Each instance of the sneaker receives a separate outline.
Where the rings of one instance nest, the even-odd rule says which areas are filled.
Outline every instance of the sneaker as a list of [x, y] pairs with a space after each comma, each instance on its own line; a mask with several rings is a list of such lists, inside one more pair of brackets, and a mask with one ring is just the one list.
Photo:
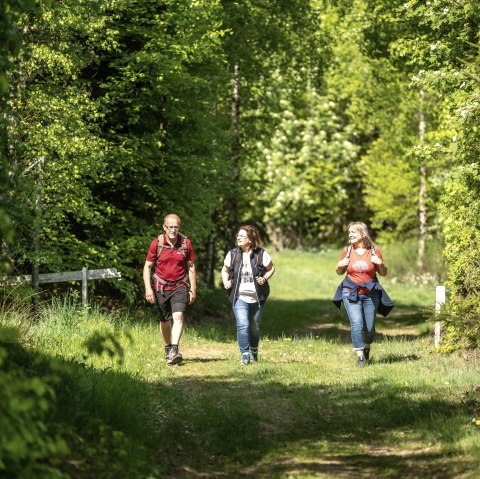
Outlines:
[[179, 353], [177, 348], [171, 347], [166, 360], [167, 365], [174, 365], [180, 363], [183, 359], [181, 354]]
[[242, 353], [240, 365], [243, 366], [245, 366], [249, 364], [250, 360], [250, 353]]
[[364, 348], [364, 356], [366, 361], [369, 361], [370, 355], [370, 348]]
[[362, 368], [366, 364], [366, 360], [365, 356], [359, 356], [357, 360], [357, 367]]
[[169, 359], [168, 358], [169, 353], [172, 347], [171, 343], [170, 345], [166, 345], [165, 348], [165, 360]]
[[250, 362], [257, 362], [258, 360], [258, 348], [251, 348], [250, 351]]

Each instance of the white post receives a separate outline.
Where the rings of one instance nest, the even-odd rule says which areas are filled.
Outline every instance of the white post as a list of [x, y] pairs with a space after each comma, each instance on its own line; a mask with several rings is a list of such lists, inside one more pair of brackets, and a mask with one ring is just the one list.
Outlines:
[[[436, 286], [436, 303], [435, 310], [437, 314], [440, 312], [441, 308], [445, 303], [445, 286]], [[436, 321], [435, 324], [434, 335], [435, 341], [435, 348], [438, 348], [440, 343], [441, 324], [440, 321]]]
[[87, 268], [85, 267], [83, 268], [82, 269], [82, 303], [83, 305], [87, 305], [88, 301], [88, 287], [87, 280], [88, 282], [87, 275]]

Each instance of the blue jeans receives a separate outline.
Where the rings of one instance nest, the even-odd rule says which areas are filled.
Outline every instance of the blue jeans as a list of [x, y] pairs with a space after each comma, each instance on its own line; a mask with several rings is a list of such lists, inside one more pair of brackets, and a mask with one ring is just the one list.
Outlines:
[[350, 290], [344, 288], [342, 292], [342, 298], [351, 326], [351, 337], [354, 350], [363, 350], [365, 344], [370, 344], [374, 341], [375, 331], [375, 319], [380, 301], [380, 294], [377, 290], [367, 294], [358, 294], [357, 301], [350, 301], [348, 297]]
[[250, 348], [254, 349], [258, 348], [260, 336], [261, 316], [264, 304], [260, 306], [258, 303], [248, 303], [238, 298], [233, 305], [233, 309], [236, 321], [237, 329], [237, 340], [241, 353], [245, 353], [249, 352]]

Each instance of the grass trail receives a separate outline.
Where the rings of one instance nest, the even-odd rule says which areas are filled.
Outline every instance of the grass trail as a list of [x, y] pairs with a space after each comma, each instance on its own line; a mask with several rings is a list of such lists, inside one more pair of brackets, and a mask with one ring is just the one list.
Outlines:
[[328, 478], [332, 477], [433, 478], [475, 477], [479, 467], [479, 431], [470, 424], [472, 410], [465, 398], [479, 393], [478, 357], [440, 357], [433, 350], [429, 326], [423, 314], [434, 305], [434, 285], [402, 286], [390, 281], [383, 282], [397, 306], [389, 319], [378, 319], [378, 341], [373, 347], [371, 365], [357, 370], [351, 348], [348, 321], [332, 304], [331, 298], [340, 278], [332, 274], [338, 253], [284, 253], [276, 259], [277, 273], [271, 282], [272, 294], [264, 315], [264, 338], [261, 343], [260, 363], [240, 369], [233, 320], [222, 331], [201, 327], [188, 330], [183, 341], [184, 365], [170, 368], [158, 363], [156, 351], [151, 358], [152, 366], [145, 375], [152, 387], [152, 407], [155, 412], [157, 430], [169, 446], [158, 450], [162, 459], [168, 458], [164, 473], [166, 477]]
[[[141, 467], [135, 467], [136, 453], [131, 449], [128, 477], [168, 479], [198, 478], [299, 479], [322, 478], [476, 478], [480, 469], [480, 429], [470, 423], [474, 415], [480, 416], [479, 354], [440, 356], [434, 351], [430, 324], [426, 322], [425, 313], [434, 306], [434, 285], [397, 285], [394, 278], [382, 282], [397, 306], [387, 319], [379, 318], [377, 342], [373, 345], [371, 365], [359, 370], [352, 352], [347, 318], [334, 307], [331, 298], [340, 279], [333, 271], [339, 252], [295, 253], [287, 251], [273, 257], [278, 271], [271, 282], [272, 293], [265, 310], [259, 363], [240, 368], [233, 316], [223, 291], [212, 302], [212, 318], [203, 318], [187, 328], [181, 343], [184, 364], [167, 368], [162, 357], [163, 348], [155, 321], [135, 317], [119, 320], [83, 310], [61, 321], [53, 314], [29, 326], [25, 333], [27, 341], [40, 353], [77, 364], [70, 388], [83, 414], [96, 415], [123, 432], [144, 451]], [[123, 346], [123, 363], [108, 355], [85, 355], [84, 341], [94, 333], [110, 335]], [[102, 461], [90, 475], [81, 472], [87, 470], [80, 457], [71, 477], [120, 477], [112, 462], [114, 446], [102, 444]]]

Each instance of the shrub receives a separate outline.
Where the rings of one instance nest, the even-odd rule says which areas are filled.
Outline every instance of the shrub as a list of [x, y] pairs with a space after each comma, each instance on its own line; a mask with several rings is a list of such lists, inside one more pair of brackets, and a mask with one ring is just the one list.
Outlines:
[[55, 401], [55, 394], [53, 386], [58, 380], [58, 376], [54, 374], [43, 375], [37, 370], [38, 364], [32, 364], [28, 369], [20, 367], [10, 356], [21, 355], [16, 344], [2, 342], [2, 338], [10, 337], [10, 331], [7, 335], [4, 328], [0, 328], [0, 473], [6, 473], [9, 478], [37, 477], [52, 478], [64, 477], [55, 466], [55, 461], [69, 452], [66, 442], [61, 438], [60, 434], [47, 427], [48, 416]]

